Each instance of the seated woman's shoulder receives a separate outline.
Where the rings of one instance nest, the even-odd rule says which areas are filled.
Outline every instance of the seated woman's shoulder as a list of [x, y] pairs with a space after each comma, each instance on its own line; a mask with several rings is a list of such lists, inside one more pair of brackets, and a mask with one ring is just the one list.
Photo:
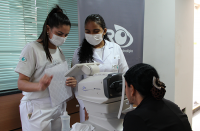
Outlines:
[[180, 107], [178, 105], [171, 101], [167, 99], [163, 98], [163, 102], [169, 107], [172, 107], [177, 109], [180, 110]]

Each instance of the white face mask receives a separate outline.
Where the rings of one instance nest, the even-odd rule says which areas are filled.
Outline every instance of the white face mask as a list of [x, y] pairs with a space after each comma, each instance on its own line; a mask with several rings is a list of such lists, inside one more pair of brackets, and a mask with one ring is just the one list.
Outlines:
[[98, 34], [93, 34], [93, 35], [85, 33], [85, 37], [89, 44], [93, 45], [94, 46], [98, 45], [103, 39], [102, 34], [104, 33]]
[[49, 41], [56, 46], [60, 46], [66, 41], [67, 37], [63, 38], [65, 37], [56, 36], [58, 35], [53, 34], [53, 36], [51, 40], [49, 37]]

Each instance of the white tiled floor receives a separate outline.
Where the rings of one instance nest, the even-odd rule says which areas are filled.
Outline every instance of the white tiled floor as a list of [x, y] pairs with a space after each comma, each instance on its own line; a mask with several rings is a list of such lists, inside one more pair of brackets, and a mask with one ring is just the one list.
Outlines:
[[193, 131], [200, 131], [200, 110], [199, 110], [193, 115], [192, 122], [192, 127]]

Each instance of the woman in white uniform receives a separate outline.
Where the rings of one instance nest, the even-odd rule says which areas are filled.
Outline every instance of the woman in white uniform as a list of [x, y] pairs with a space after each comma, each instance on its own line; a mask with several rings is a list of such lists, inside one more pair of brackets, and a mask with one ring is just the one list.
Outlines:
[[[125, 58], [120, 46], [118, 44], [111, 42], [110, 41], [107, 35], [107, 32], [106, 25], [103, 18], [98, 14], [92, 14], [87, 17], [85, 21], [85, 37], [80, 47], [76, 49], [72, 60], [72, 65], [74, 65], [80, 63], [85, 63], [96, 62], [100, 63], [99, 68], [100, 68], [100, 72], [111, 72], [124, 73], [128, 70], [128, 66]], [[81, 100], [78, 100], [80, 105], [80, 122], [81, 122], [85, 121], [88, 117], [88, 115]], [[83, 79], [84, 79], [84, 76], [79, 76], [75, 78], [78, 82]], [[77, 95], [78, 91], [77, 86], [75, 89], [75, 95]]]
[[[22, 131], [61, 131], [61, 122], [60, 117], [66, 106], [66, 101], [52, 108], [49, 92], [47, 87], [49, 86], [53, 76], [49, 76], [45, 74], [45, 69], [53, 67], [56, 65], [64, 62], [65, 58], [59, 46], [61, 46], [65, 41], [69, 33], [71, 26], [71, 24], [68, 18], [63, 12], [61, 8], [57, 4], [56, 7], [51, 10], [47, 17], [43, 27], [43, 30], [38, 40], [31, 42], [26, 45], [22, 51], [19, 62], [15, 70], [19, 74], [18, 85], [19, 90], [23, 90], [23, 97], [20, 104], [20, 114], [22, 126]], [[77, 82], [75, 78], [71, 77], [67, 79], [66, 83], [68, 86], [75, 87]]]

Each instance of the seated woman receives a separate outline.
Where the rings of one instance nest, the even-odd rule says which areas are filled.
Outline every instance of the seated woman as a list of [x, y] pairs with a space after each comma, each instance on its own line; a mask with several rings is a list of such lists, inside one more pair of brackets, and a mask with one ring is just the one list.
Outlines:
[[134, 110], [127, 113], [124, 119], [123, 127], [123, 131], [179, 131], [190, 131], [192, 130], [190, 125], [186, 114], [184, 114], [176, 104], [170, 101], [163, 98], [165, 94], [166, 90], [165, 89], [165, 84], [159, 80], [159, 76], [155, 68], [147, 64], [140, 63], [132, 67], [126, 72], [125, 76], [124, 76], [126, 81], [125, 83], [126, 87], [125, 92], [126, 90], [126, 95], [130, 103], [136, 104], [137, 108]]

